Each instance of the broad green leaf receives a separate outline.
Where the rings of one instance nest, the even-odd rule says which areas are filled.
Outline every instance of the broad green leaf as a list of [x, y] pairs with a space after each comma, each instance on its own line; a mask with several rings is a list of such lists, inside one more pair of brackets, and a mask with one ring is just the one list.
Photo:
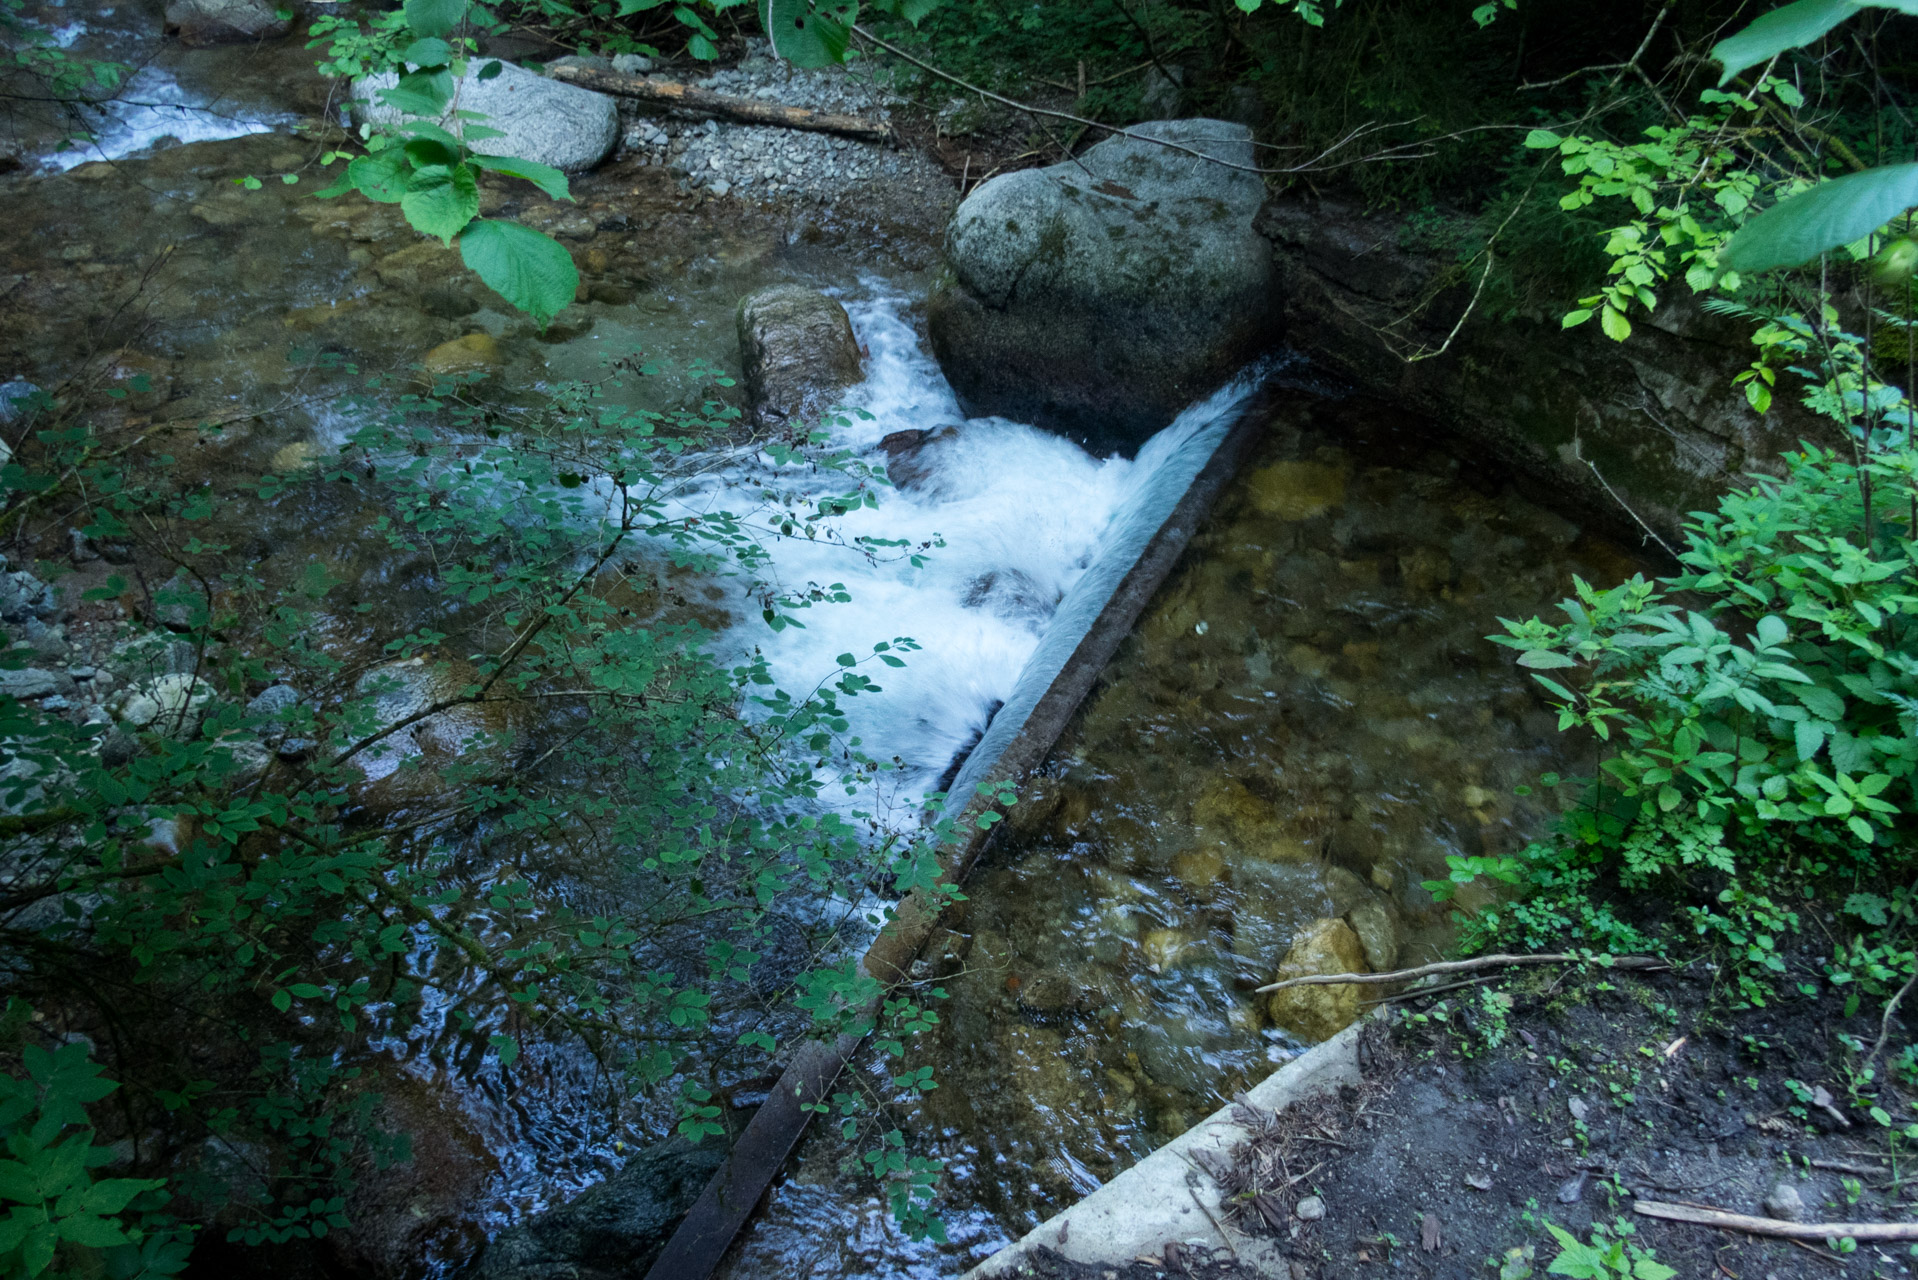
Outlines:
[[453, 78], [445, 68], [414, 72], [401, 77], [394, 87], [382, 90], [378, 94], [380, 101], [407, 115], [426, 117], [436, 117], [446, 110], [452, 99], [454, 90]]
[[853, 0], [760, 0], [760, 17], [775, 54], [801, 67], [821, 67], [842, 63], [850, 34], [850, 26], [857, 19], [858, 4]]
[[1713, 46], [1711, 57], [1722, 64], [1721, 87], [1742, 71], [1769, 60], [1785, 51], [1812, 43], [1863, 7], [1854, 0], [1795, 0], [1791, 3], [1763, 15], [1742, 30]]
[[619, 0], [618, 16], [628, 16], [632, 14], [650, 10], [664, 4], [668, 0]]
[[570, 192], [566, 175], [553, 167], [516, 157], [474, 154], [469, 160], [474, 166], [529, 181], [551, 198], [571, 200]]
[[1629, 337], [1632, 330], [1631, 324], [1622, 312], [1607, 304], [1600, 313], [1601, 327], [1606, 336], [1616, 341], [1624, 341]]
[[1720, 253], [1720, 263], [1744, 273], [1800, 265], [1832, 249], [1858, 241], [1918, 202], [1918, 162], [1880, 167], [1828, 181], [1791, 196], [1751, 220], [1731, 240]]
[[458, 162], [458, 150], [435, 138], [417, 138], [404, 144], [404, 152], [414, 165], [422, 169], [431, 167], [449, 168]]
[[86, 1213], [65, 1217], [59, 1224], [59, 1233], [64, 1239], [93, 1248], [107, 1248], [128, 1242], [126, 1234], [117, 1222]]
[[404, 11], [408, 26], [418, 37], [444, 37], [464, 18], [467, 8], [467, 0], [405, 0]]
[[481, 82], [488, 81], [498, 77], [503, 71], [502, 63], [495, 59], [484, 64], [478, 72], [476, 79]]
[[139, 1194], [165, 1186], [164, 1180], [113, 1178], [95, 1182], [84, 1194], [81, 1204], [84, 1211], [105, 1216], [119, 1214]]
[[578, 271], [569, 254], [558, 242], [521, 224], [493, 219], [473, 221], [459, 237], [462, 258], [468, 268], [515, 307], [528, 313], [543, 324], [571, 302], [578, 287]]
[[403, 61], [410, 65], [425, 68], [436, 68], [445, 66], [453, 58], [453, 50], [446, 41], [437, 37], [427, 37], [413, 42], [400, 55]]
[[449, 171], [436, 166], [430, 175], [424, 170], [416, 176], [400, 203], [402, 211], [410, 224], [424, 234], [437, 237], [450, 246], [453, 237], [468, 225], [479, 212], [479, 197], [476, 179], [469, 166], [459, 165]]
[[1519, 665], [1536, 670], [1567, 668], [1577, 666], [1574, 660], [1554, 651], [1541, 649], [1524, 652], [1518, 659]]
[[348, 165], [347, 178], [369, 199], [383, 203], [398, 203], [404, 196], [411, 169], [410, 161], [402, 148], [390, 147], [385, 150], [356, 158]]

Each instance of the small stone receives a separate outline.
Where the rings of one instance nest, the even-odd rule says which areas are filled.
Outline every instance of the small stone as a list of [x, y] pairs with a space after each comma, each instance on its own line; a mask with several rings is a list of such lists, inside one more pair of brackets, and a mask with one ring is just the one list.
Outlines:
[[67, 698], [58, 694], [46, 697], [40, 704], [43, 710], [50, 711], [59, 711], [68, 709], [71, 704]]
[[1589, 1105], [1584, 1100], [1577, 1098], [1568, 1100], [1567, 1107], [1574, 1120], [1581, 1121], [1585, 1120], [1589, 1113]]
[[94, 667], [85, 665], [76, 665], [67, 667], [67, 675], [74, 680], [91, 680], [97, 675], [97, 671]]
[[1295, 1214], [1301, 1221], [1314, 1221], [1322, 1219], [1327, 1211], [1323, 1199], [1317, 1196], [1308, 1196], [1301, 1199], [1295, 1207]]
[[612, 68], [620, 74], [637, 75], [650, 73], [654, 68], [653, 60], [640, 54], [627, 53], [612, 56], [611, 61]]
[[422, 359], [422, 371], [434, 378], [452, 378], [475, 374], [488, 376], [498, 371], [504, 362], [497, 343], [488, 333], [476, 332], [441, 344], [428, 351]]
[[1781, 1181], [1774, 1186], [1763, 1202], [1763, 1208], [1766, 1215], [1777, 1220], [1792, 1222], [1805, 1221], [1806, 1209], [1798, 1188], [1790, 1183]]

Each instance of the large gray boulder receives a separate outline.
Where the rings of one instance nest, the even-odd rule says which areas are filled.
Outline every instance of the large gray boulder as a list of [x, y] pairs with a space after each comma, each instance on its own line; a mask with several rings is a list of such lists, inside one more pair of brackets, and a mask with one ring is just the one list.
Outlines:
[[1062, 164], [1004, 175], [984, 184], [961, 204], [946, 234], [947, 269], [934, 286], [928, 319], [932, 346], [968, 415], [999, 414], [1064, 432], [1094, 448], [1131, 451], [1193, 401], [1210, 392], [1278, 335], [1271, 246], [1252, 228], [1265, 193], [1259, 175], [1226, 164], [1250, 166], [1254, 156], [1251, 132], [1243, 125], [1206, 118], [1135, 125], [1133, 132], [1184, 148], [1115, 135]]
[[844, 306], [819, 291], [796, 285], [778, 285], [756, 291], [740, 300], [736, 315], [743, 379], [750, 409], [763, 425], [812, 416], [827, 408], [835, 395], [861, 380], [860, 350]]
[[567, 1204], [499, 1233], [467, 1272], [466, 1280], [641, 1280], [676, 1227], [725, 1158], [725, 1148], [711, 1141], [696, 1146], [676, 1137], [644, 1150], [612, 1177]]
[[[473, 59], [457, 88], [454, 103], [436, 123], [457, 133], [453, 109], [483, 113], [485, 118], [477, 123], [503, 132], [504, 136], [489, 137], [472, 148], [483, 153], [512, 156], [549, 165], [570, 173], [591, 169], [609, 156], [617, 142], [620, 128], [616, 102], [609, 96], [546, 78], [509, 63], [502, 63], [500, 74], [486, 81], [478, 78], [487, 60]], [[354, 81], [355, 115], [359, 121], [393, 126], [410, 117], [379, 99], [379, 91], [394, 87], [398, 80], [394, 72], [384, 72]]]
[[291, 20], [280, 16], [282, 5], [272, 0], [169, 0], [164, 9], [166, 27], [177, 34], [182, 43], [189, 47], [205, 47], [222, 44], [248, 42], [280, 37], [291, 31]]

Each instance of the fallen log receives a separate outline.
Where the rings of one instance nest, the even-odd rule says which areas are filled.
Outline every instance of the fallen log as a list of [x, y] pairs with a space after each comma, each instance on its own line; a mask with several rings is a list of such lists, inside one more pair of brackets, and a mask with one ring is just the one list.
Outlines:
[[570, 65], [548, 67], [549, 76], [595, 91], [719, 117], [743, 124], [835, 134], [870, 143], [884, 143], [893, 137], [889, 124], [857, 116], [824, 113], [762, 100], [718, 93], [679, 83]]
[[[1302, 985], [1358, 984], [1371, 985], [1394, 983], [1431, 975], [1520, 965], [1579, 962], [1589, 957], [1575, 953], [1540, 953], [1536, 954], [1500, 954], [1465, 960], [1440, 962], [1384, 973], [1353, 973], [1308, 975], [1258, 987], [1253, 994], [1264, 994]], [[1669, 969], [1667, 962], [1652, 957], [1624, 956], [1612, 958], [1608, 967], [1624, 970]]]
[[1849, 1237], [1859, 1241], [1889, 1241], [1918, 1240], [1918, 1223], [1798, 1223], [1740, 1214], [1722, 1210], [1638, 1199], [1634, 1204], [1635, 1211], [1649, 1217], [1785, 1239], [1819, 1241]]

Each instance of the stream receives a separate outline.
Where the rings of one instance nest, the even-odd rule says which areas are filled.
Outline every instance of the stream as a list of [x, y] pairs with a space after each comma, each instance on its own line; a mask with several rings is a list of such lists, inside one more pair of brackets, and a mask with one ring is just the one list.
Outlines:
[[[1418, 883], [1445, 872], [1445, 857], [1515, 851], [1551, 822], [1561, 795], [1538, 784], [1546, 772], [1577, 773], [1573, 742], [1507, 657], [1484, 640], [1498, 620], [1549, 608], [1578, 574], [1607, 586], [1639, 567], [1625, 549], [1551, 511], [1548, 500], [1389, 407], [1316, 384], [1295, 360], [1261, 371], [1285, 386], [1255, 453], [1040, 770], [968, 888], [963, 914], [931, 951], [946, 1000], [929, 1058], [939, 1064], [937, 1091], [898, 1117], [916, 1142], [948, 1163], [940, 1199], [950, 1242], [910, 1245], [843, 1162], [851, 1148], [816, 1133], [730, 1256], [724, 1274], [736, 1278], [946, 1276], [982, 1258], [1114, 1175], [1304, 1048], [1251, 991], [1315, 922], [1351, 920], [1375, 969], [1437, 956], [1451, 923]], [[183, 475], [282, 468], [335, 448], [351, 426], [331, 407], [349, 383], [315, 355], [402, 370], [447, 342], [484, 333], [497, 345], [497, 386], [535, 391], [644, 355], [669, 370], [643, 392], [667, 402], [739, 372], [732, 307], [743, 294], [772, 283], [806, 283], [840, 298], [866, 353], [832, 441], [878, 467], [886, 436], [957, 428], [917, 454], [915, 476], [875, 507], [840, 522], [841, 540], [782, 539], [773, 551], [785, 586], [815, 584], [850, 598], [808, 610], [804, 627], [773, 633], [730, 581], [699, 583], [693, 607], [726, 648], [764, 654], [786, 688], [804, 690], [836, 672], [839, 655], [909, 636], [920, 648], [852, 706], [853, 731], [874, 756], [898, 761], [881, 796], [858, 802], [903, 827], [917, 819], [1048, 646], [1075, 643], [1074, 590], [1130, 519], [1207, 457], [1258, 379], [1247, 375], [1182, 415], [1132, 458], [1096, 458], [1057, 435], [995, 418], [966, 421], [926, 349], [917, 301], [936, 258], [936, 240], [897, 226], [861, 221], [856, 211], [692, 202], [678, 198], [665, 175], [621, 160], [576, 183], [577, 206], [529, 200], [520, 215], [563, 238], [585, 267], [585, 298], [547, 332], [506, 311], [387, 206], [310, 200], [325, 91], [297, 37], [262, 49], [183, 50], [159, 39], [158, 15], [141, 8], [44, 4], [27, 15], [59, 44], [140, 68], [117, 106], [101, 107], [94, 142], [62, 147], [73, 120], [26, 115], [13, 122], [25, 171], [0, 178], [14, 230], [0, 379], [68, 377], [105, 349], [114, 375], [146, 374], [155, 388], [127, 407], [158, 422], [219, 422], [180, 449]], [[485, 1187], [416, 1264], [451, 1275], [481, 1237], [576, 1194], [659, 1133], [665, 1111], [642, 1104], [607, 1116], [586, 1064], [549, 1054], [542, 1084], [465, 1091], [425, 1053], [407, 1062]], [[318, 503], [252, 534], [280, 565], [325, 562], [333, 572], [377, 581], [384, 570], [355, 513]], [[833, 479], [759, 458], [736, 464], [676, 500], [696, 510], [767, 486], [822, 497]], [[857, 535], [925, 548], [924, 564], [845, 545]], [[250, 173], [309, 172], [306, 186], [234, 180]], [[861, 942], [856, 926], [835, 934], [841, 949]]]

